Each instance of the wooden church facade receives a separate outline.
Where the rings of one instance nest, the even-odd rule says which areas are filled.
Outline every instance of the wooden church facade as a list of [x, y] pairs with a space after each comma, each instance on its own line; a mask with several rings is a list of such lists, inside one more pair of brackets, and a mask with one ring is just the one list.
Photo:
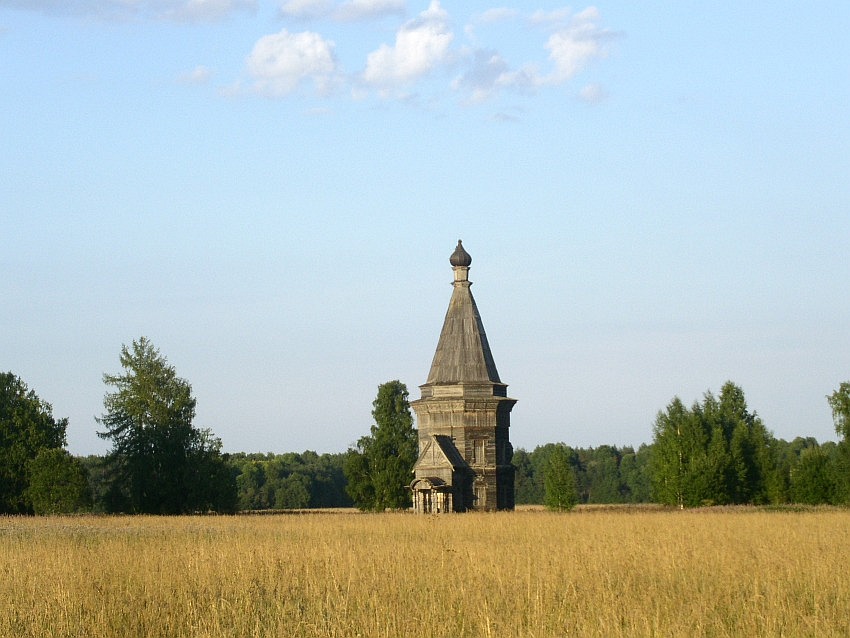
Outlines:
[[470, 289], [468, 274], [472, 259], [459, 242], [450, 259], [454, 274], [453, 291], [427, 382], [420, 387], [421, 398], [410, 403], [418, 418], [419, 456], [414, 467], [415, 478], [411, 484], [414, 511], [421, 513], [461, 512], [471, 510], [488, 511], [514, 508], [514, 469], [511, 463], [513, 451], [509, 438], [510, 414], [516, 400], [507, 397], [507, 386], [499, 378], [479, 313]]

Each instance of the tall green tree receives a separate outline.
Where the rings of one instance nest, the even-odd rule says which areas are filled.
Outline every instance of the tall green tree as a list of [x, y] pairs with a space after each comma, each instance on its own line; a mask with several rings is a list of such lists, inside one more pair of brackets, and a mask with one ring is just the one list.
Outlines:
[[98, 435], [112, 442], [113, 447], [108, 456], [113, 490], [124, 496], [120, 509], [131, 512], [173, 514], [207, 510], [234, 511], [236, 506], [235, 476], [220, 453], [221, 443], [207, 430], [194, 428], [195, 402], [189, 382], [177, 376], [174, 369], [147, 338], [143, 337], [129, 346], [122, 346], [120, 357], [123, 374], [104, 374], [105, 385], [115, 388], [104, 397], [105, 413], [98, 420], [105, 430]]
[[653, 427], [654, 435], [650, 465], [653, 496], [657, 502], [681, 507], [699, 505], [703, 499], [703, 487], [707, 463], [706, 454], [709, 438], [698, 415], [687, 409], [679, 398], [675, 397], [664, 412], [659, 412]]
[[578, 493], [575, 473], [570, 460], [570, 454], [564, 445], [557, 445], [551, 452], [545, 465], [544, 486], [545, 493], [544, 498], [544, 503], [548, 509], [556, 511], [566, 511], [571, 509], [578, 503]]
[[347, 482], [347, 490], [357, 507], [364, 510], [378, 511], [411, 507], [411, 494], [408, 487], [412, 478], [412, 470], [418, 454], [418, 441], [408, 400], [408, 389], [398, 379], [380, 385], [373, 406], [372, 414], [374, 422], [370, 429], [370, 435], [360, 438], [355, 448], [349, 449], [343, 467]]
[[840, 438], [835, 457], [835, 467], [836, 501], [844, 503], [850, 503], [850, 382], [842, 382], [837, 390], [827, 397], [833, 416], [836, 433]]
[[707, 391], [702, 403], [697, 402], [688, 410], [677, 397], [668, 407], [667, 411], [659, 414], [653, 429], [654, 440], [650, 466], [654, 497], [658, 502], [686, 507], [708, 504], [743, 503], [766, 503], [769, 498], [769, 487], [774, 458], [771, 448], [772, 437], [756, 414], [748, 411], [743, 391], [733, 383], [728, 382], [723, 386], [719, 399]]
[[19, 514], [32, 512], [32, 504], [28, 494], [30, 464], [42, 450], [64, 447], [68, 419], [54, 419], [51, 405], [41, 399], [18, 377], [9, 372], [0, 374], [0, 514]]
[[728, 380], [721, 389], [717, 421], [723, 431], [729, 450], [729, 462], [727, 474], [727, 492], [730, 502], [762, 504], [769, 502], [768, 491], [769, 477], [774, 465], [770, 449], [772, 437], [757, 414], [749, 411], [743, 390]]
[[835, 500], [836, 478], [832, 461], [827, 450], [819, 446], [814, 446], [802, 450], [798, 461], [791, 474], [791, 487], [794, 502], [814, 505], [831, 503]]
[[837, 390], [827, 397], [828, 402], [832, 410], [835, 428], [836, 432], [842, 440], [846, 440], [850, 439], [850, 382], [842, 382]]

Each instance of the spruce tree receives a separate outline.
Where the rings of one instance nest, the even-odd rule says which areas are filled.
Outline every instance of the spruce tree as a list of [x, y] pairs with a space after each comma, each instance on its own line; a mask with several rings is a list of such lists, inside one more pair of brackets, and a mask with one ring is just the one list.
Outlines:
[[570, 456], [564, 445], [558, 445], [552, 451], [545, 465], [544, 486], [544, 503], [548, 509], [556, 511], [566, 511], [571, 509], [578, 503], [578, 494], [575, 473], [570, 461]]
[[379, 386], [372, 413], [374, 423], [370, 429], [370, 435], [361, 437], [356, 446], [348, 451], [344, 465], [348, 493], [360, 509], [376, 511], [411, 507], [411, 493], [409, 489], [413, 468], [418, 452], [418, 441], [408, 400], [408, 390], [402, 382], [395, 380]]

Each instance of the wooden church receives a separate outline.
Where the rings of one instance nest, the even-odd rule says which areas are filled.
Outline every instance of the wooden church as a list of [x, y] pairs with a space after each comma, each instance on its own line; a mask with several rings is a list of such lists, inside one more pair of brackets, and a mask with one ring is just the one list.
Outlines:
[[507, 397], [507, 385], [500, 380], [476, 304], [471, 292], [468, 275], [472, 259], [459, 240], [450, 262], [454, 272], [453, 291], [427, 381], [421, 388], [421, 398], [410, 403], [418, 422], [419, 456], [414, 466], [415, 477], [411, 485], [414, 510], [419, 513], [431, 513], [514, 509], [514, 469], [511, 463], [513, 451], [509, 438], [510, 414], [516, 400]]

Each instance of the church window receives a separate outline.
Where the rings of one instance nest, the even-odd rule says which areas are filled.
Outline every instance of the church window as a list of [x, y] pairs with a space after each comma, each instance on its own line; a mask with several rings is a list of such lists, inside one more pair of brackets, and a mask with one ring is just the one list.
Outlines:
[[474, 465], [481, 465], [486, 463], [485, 455], [485, 439], [474, 439], [473, 442], [473, 456], [472, 460]]

